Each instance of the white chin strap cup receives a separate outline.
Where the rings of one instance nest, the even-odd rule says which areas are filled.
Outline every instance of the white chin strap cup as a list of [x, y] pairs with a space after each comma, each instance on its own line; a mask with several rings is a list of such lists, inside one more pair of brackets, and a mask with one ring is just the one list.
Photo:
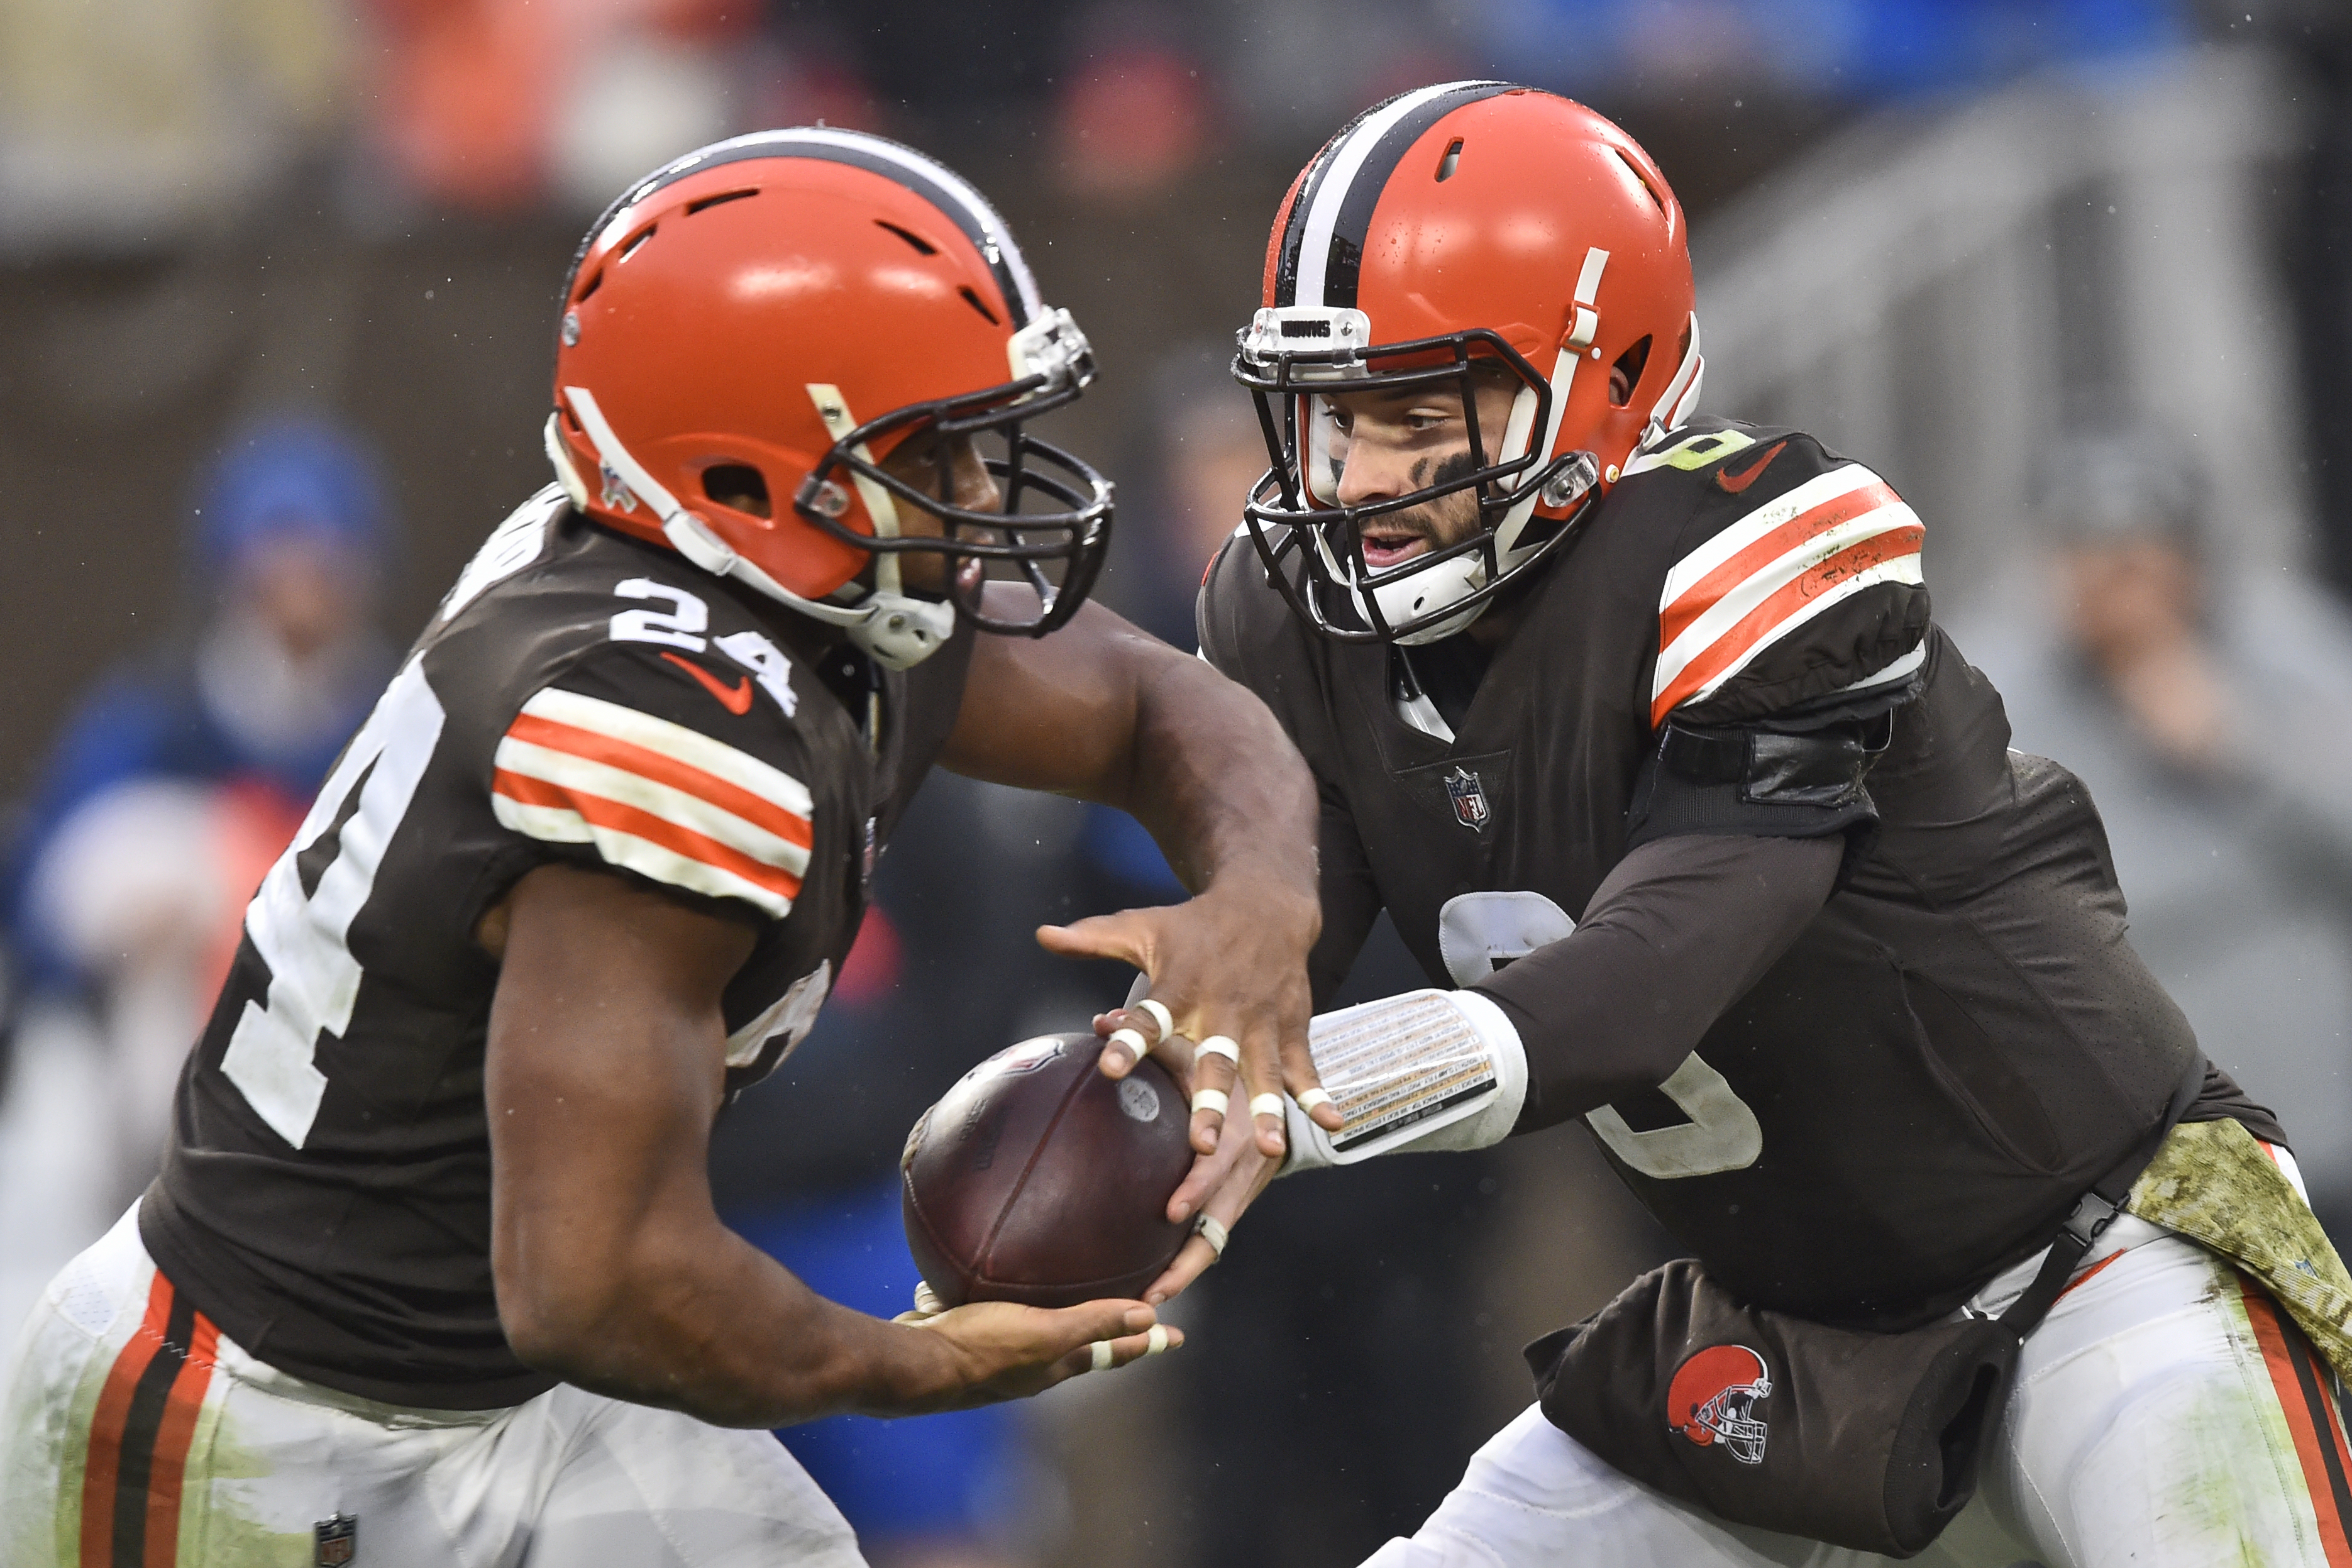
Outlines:
[[[1486, 586], [1487, 580], [1483, 559], [1475, 553], [1463, 555], [1370, 592], [1385, 620], [1391, 626], [1464, 599]], [[1491, 601], [1467, 605], [1424, 628], [1395, 639], [1403, 646], [1420, 646], [1452, 637], [1476, 620]]]
[[[810, 617], [842, 629], [850, 641], [880, 664], [896, 670], [908, 669], [939, 650], [954, 632], [955, 612], [952, 603], [920, 599], [899, 593], [872, 591], [853, 605], [808, 599], [790, 590], [722, 542], [640, 465], [621, 443], [587, 388], [565, 387], [564, 395], [604, 466], [607, 490], [621, 488], [624, 497], [644, 501], [661, 521], [664, 536], [695, 566], [716, 576], [731, 577]], [[547, 443], [560, 479], [575, 504], [585, 504], [586, 484], [573, 470], [551, 422]]]

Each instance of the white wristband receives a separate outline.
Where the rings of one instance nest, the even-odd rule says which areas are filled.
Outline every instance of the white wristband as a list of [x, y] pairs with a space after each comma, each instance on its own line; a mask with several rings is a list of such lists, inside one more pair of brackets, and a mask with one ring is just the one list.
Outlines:
[[1524, 1103], [1528, 1074], [1524, 1047], [1507, 1016], [1492, 1001], [1475, 990], [1438, 991], [1431, 988], [1318, 1016], [1310, 1024], [1310, 1047], [1318, 1077], [1347, 1121], [1336, 1135], [1317, 1125], [1294, 1101], [1287, 1110], [1290, 1152], [1282, 1173], [1354, 1163], [1389, 1152], [1477, 1149], [1507, 1138]]

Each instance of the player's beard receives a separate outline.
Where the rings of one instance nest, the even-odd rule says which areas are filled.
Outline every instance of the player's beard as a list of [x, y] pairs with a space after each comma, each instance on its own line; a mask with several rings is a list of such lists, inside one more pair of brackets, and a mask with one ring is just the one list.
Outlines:
[[[1425, 556], [1467, 538], [1476, 531], [1480, 521], [1477, 489], [1473, 488], [1457, 490], [1410, 508], [1381, 514], [1358, 525], [1360, 534], [1393, 533], [1408, 531], [1427, 542], [1429, 551], [1395, 563], [1388, 569], [1409, 565]], [[1414, 488], [1423, 489], [1458, 481], [1477, 470], [1473, 453], [1465, 449], [1439, 459], [1426, 458], [1416, 464], [1412, 475]]]

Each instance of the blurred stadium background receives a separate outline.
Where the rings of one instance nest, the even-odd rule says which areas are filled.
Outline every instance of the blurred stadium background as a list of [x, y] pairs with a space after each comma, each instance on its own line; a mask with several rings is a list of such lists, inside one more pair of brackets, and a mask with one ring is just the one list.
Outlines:
[[[2284, 1113], [2326, 1212], [2352, 1221], [2352, 18], [2336, 0], [6, 0], [0, 9], [0, 615], [5, 1074], [0, 1086], [0, 1334], [145, 1180], [176, 1059], [209, 999], [245, 898], [384, 670], [488, 529], [540, 484], [555, 293], [582, 228], [632, 176], [732, 132], [818, 120], [895, 135], [954, 163], [1005, 210], [1045, 288], [1093, 336], [1103, 376], [1053, 432], [1119, 479], [1118, 542], [1101, 596], [1188, 648], [1192, 589], [1263, 456], [1223, 362], [1255, 300], [1265, 226], [1290, 176], [1340, 121], [1394, 89], [1458, 76], [1498, 76], [1571, 93], [1619, 119], [1654, 151], [1694, 217], [1710, 412], [1802, 424], [1882, 470], [1925, 515], [1939, 613], [2012, 697], [2020, 745], [2076, 764], [2105, 807], [2140, 942], [2220, 1058]], [[1572, 1131], [1484, 1158], [1427, 1160], [1277, 1191], [1182, 1315], [1197, 1339], [1181, 1357], [1013, 1410], [917, 1423], [835, 1422], [791, 1438], [885, 1564], [1350, 1564], [1433, 1506], [1477, 1441], [1526, 1398], [1517, 1343], [1595, 1307], [1664, 1247]], [[1081, 1021], [1125, 979], [1045, 960], [1026, 935], [1037, 921], [1178, 894], [1148, 839], [1121, 816], [939, 778], [884, 865], [879, 904], [818, 1034], [722, 1130], [714, 1177], [730, 1215], [830, 1295], [887, 1313], [909, 1289], [891, 1183], [902, 1130], [965, 1064], [1028, 1031]], [[1391, 938], [1359, 965], [1359, 995], [1422, 983]]]

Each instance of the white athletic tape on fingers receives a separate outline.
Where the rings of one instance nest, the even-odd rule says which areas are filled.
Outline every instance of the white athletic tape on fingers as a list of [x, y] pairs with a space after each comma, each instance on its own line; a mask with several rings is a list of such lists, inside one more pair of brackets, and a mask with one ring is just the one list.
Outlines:
[[1331, 1101], [1332, 1096], [1319, 1086], [1310, 1088], [1298, 1096], [1297, 1102], [1301, 1110], [1311, 1114], [1314, 1110]]
[[1160, 1040], [1164, 1042], [1174, 1035], [1175, 1031], [1171, 1014], [1164, 1005], [1153, 999], [1147, 997], [1137, 1001], [1129, 1010], [1143, 1012], [1152, 1017], [1159, 1026]]
[[1238, 1067], [1241, 1054], [1237, 1044], [1230, 1037], [1213, 1036], [1200, 1043], [1196, 1049], [1196, 1056], [1213, 1056], [1222, 1058]]
[[1206, 1111], [1222, 1116], [1226, 1113], [1229, 1103], [1228, 1096], [1224, 1092], [1211, 1089], [1202, 1089], [1192, 1095], [1191, 1108], [1194, 1115]]
[[1115, 1363], [1111, 1342], [1105, 1340], [1091, 1342], [1091, 1371], [1098, 1372], [1109, 1369]]
[[1211, 1247], [1215, 1257], [1221, 1259], [1230, 1238], [1229, 1228], [1222, 1222], [1204, 1212], [1196, 1217], [1195, 1230]]
[[1108, 1043], [1113, 1045], [1125, 1045], [1139, 1064], [1149, 1053], [1150, 1048], [1138, 1029], [1123, 1026], [1114, 1031], [1110, 1036]]
[[1271, 1116], [1278, 1119], [1286, 1116], [1285, 1098], [1279, 1093], [1266, 1092], [1252, 1097], [1249, 1107], [1252, 1116]]
[[1162, 1353], [1170, 1348], [1170, 1339], [1165, 1326], [1155, 1323], [1149, 1331], [1147, 1347], [1143, 1353], [1148, 1356]]

